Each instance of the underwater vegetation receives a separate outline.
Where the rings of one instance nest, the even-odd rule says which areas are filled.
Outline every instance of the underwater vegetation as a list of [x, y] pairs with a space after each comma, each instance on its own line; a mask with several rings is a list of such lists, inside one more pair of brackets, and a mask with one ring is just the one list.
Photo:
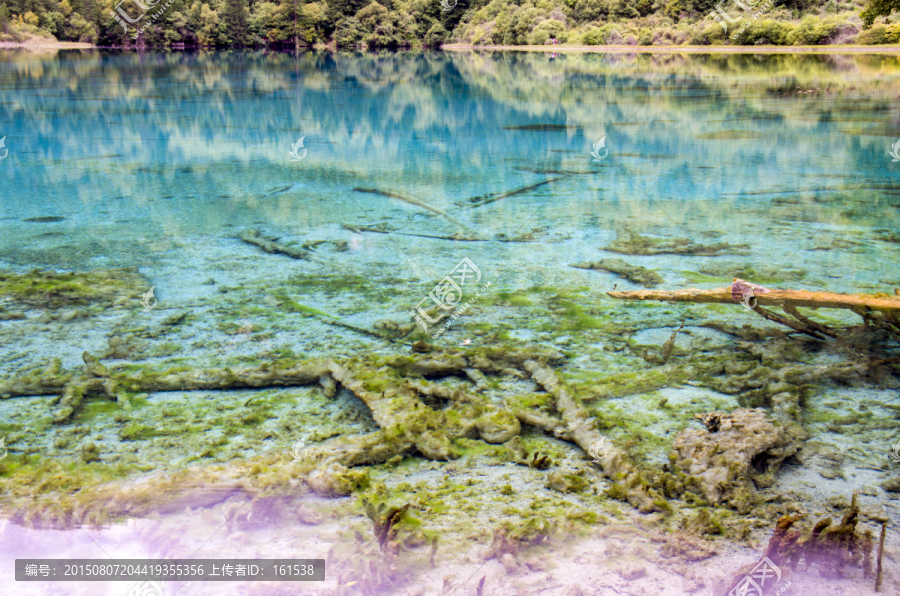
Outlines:
[[[262, 428], [269, 419], [290, 417], [290, 409], [279, 409], [279, 393], [245, 400], [224, 436], [214, 441], [189, 470], [110, 462], [108, 449], [73, 432], [67, 445], [78, 454], [71, 463], [25, 448], [27, 428], [18, 423], [0, 427], [10, 438], [10, 457], [0, 463], [3, 516], [32, 528], [71, 528], [81, 524], [101, 526], [133, 517], [212, 506], [241, 494], [261, 520], [267, 503], [288, 500], [287, 511], [306, 524], [322, 523], [320, 514], [294, 502], [304, 496], [340, 500], [353, 495], [371, 529], [352, 528], [332, 553], [336, 574], [362, 592], [405, 584], [416, 572], [399, 549], [431, 549], [431, 558], [457, 556], [465, 541], [437, 527], [459, 526], [483, 544], [482, 560], [497, 560], [510, 575], [546, 566], [544, 548], [627, 516], [620, 507], [653, 517], [662, 533], [658, 550], [664, 560], [689, 561], [710, 558], [715, 540], [746, 540], [751, 530], [792, 514], [792, 502], [771, 497], [784, 462], [829, 455], [809, 441], [816, 423], [854, 434], [870, 422], [866, 416], [845, 418], [810, 411], [809, 401], [822, 381], [856, 379], [878, 386], [895, 386], [889, 314], [898, 301], [890, 296], [805, 294], [819, 307], [845, 303], [866, 322], [851, 332], [834, 327], [842, 339], [723, 322], [719, 308], [741, 309], [727, 289], [694, 292], [679, 311], [591, 296], [576, 288], [535, 287], [522, 290], [500, 289], [472, 308], [520, 309], [541, 330], [534, 313], [545, 309], [561, 319], [555, 334], [579, 330], [570, 343], [514, 341], [507, 334], [519, 318], [486, 329], [477, 315], [465, 315], [456, 323], [478, 343], [457, 347], [430, 342], [410, 321], [389, 319], [339, 328], [379, 347], [334, 357], [299, 355], [282, 347], [264, 350], [245, 360], [203, 364], [178, 358], [139, 360], [142, 344], [170, 343], [172, 331], [198, 324], [182, 310], [162, 318], [157, 330], [141, 329], [109, 338], [105, 350], [83, 351], [81, 367], [65, 367], [58, 357], [39, 367], [25, 367], [0, 379], [0, 398], [14, 400], [47, 395], [29, 407], [43, 409], [41, 431], [62, 435], [95, 416], [110, 418], [121, 443], [145, 445], [199, 433], [202, 423], [173, 407], [158, 423], [143, 416], [159, 392], [205, 392], [214, 404], [226, 392], [308, 388], [330, 403], [350, 394], [372, 420], [369, 429], [311, 433], [287, 460], [279, 450], [208, 461], [228, 444], [230, 433]], [[811, 545], [785, 565], [814, 562], [816, 569], [875, 568], [865, 531], [830, 554], [833, 566], [816, 562], [839, 546], [811, 547], [825, 539], [832, 546], [851, 524], [846, 520], [823, 538], [796, 542]], [[308, 324], [333, 325], [334, 317], [290, 297], [302, 276], [272, 287], [267, 314], [254, 320], [254, 332], [230, 324], [231, 333], [262, 334], [283, 315]], [[527, 476], [527, 483], [501, 482], [487, 491], [471, 477], [427, 486], [404, 477], [416, 466], [435, 465], [442, 469], [470, 470], [487, 462], [509, 464]], [[737, 407], [705, 401], [674, 406], [656, 391], [681, 386], [704, 387], [730, 397]], [[72, 304], [47, 291], [26, 304], [28, 316], [4, 324], [28, 324], [36, 307], [53, 312]], [[82, 297], [84, 306], [119, 308], [108, 288]], [[509, 516], [473, 530], [467, 517], [495, 509]], [[785, 305], [790, 290], [759, 292], [757, 305]], [[664, 437], [649, 429], [661, 419], [677, 421], [673, 433]], [[665, 332], [654, 346], [635, 338], [647, 328]], [[638, 412], [625, 411], [628, 399], [650, 395]], [[25, 282], [19, 281], [3, 297], [18, 301]], [[147, 283], [120, 290], [132, 302]], [[323, 280], [322, 292], [336, 292], [341, 280]], [[640, 290], [634, 295], [678, 297], [682, 294]], [[235, 513], [234, 527], [254, 523], [243, 513]], [[296, 437], [302, 420], [277, 440]], [[66, 283], [78, 284], [88, 274], [70, 274]], [[727, 344], [708, 341], [706, 333], [730, 339]], [[53, 272], [40, 274], [39, 280], [56, 280]], [[359, 279], [360, 292], [375, 292]]]
[[125, 301], [139, 289], [147, 288], [151, 285], [138, 272], [136, 267], [115, 269], [99, 269], [83, 273], [56, 272], [36, 269], [26, 273], [16, 273], [0, 271], [0, 300], [14, 307], [37, 306], [55, 309], [74, 305], [105, 304]]
[[656, 272], [643, 267], [630, 265], [622, 259], [603, 259], [596, 262], [579, 263], [572, 266], [579, 268], [608, 271], [618, 275], [631, 282], [639, 284], [647, 287], [653, 287], [664, 282], [664, 278]]
[[745, 244], [737, 245], [732, 245], [728, 243], [718, 243], [706, 245], [693, 242], [685, 238], [671, 239], [655, 238], [642, 235], [626, 227], [617, 231], [617, 238], [604, 248], [604, 250], [631, 255], [658, 255], [667, 254], [693, 256], [715, 256], [721, 254], [746, 254], [751, 246]]
[[[857, 502], [857, 496], [854, 492], [849, 509], [838, 524], [834, 526], [831, 517], [819, 520], [805, 538], [799, 530], [791, 530], [792, 525], [802, 518], [802, 514], [785, 515], [779, 519], [763, 557], [783, 569], [795, 570], [802, 562], [807, 569], [816, 567], [821, 577], [830, 578], [843, 577], [849, 567], [863, 568], [865, 578], [875, 577], [876, 591], [880, 587], [884, 538], [887, 522], [883, 522], [879, 549], [877, 555], [874, 554], [874, 540], [871, 530], [867, 529], [861, 533], [857, 528], [860, 512]], [[730, 589], [740, 584], [743, 578], [757, 564], [749, 564], [736, 572], [734, 582]]]

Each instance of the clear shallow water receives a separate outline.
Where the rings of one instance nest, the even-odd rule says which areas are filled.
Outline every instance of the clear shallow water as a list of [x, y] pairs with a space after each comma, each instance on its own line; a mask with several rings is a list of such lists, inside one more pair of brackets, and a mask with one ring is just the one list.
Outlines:
[[[168, 337], [140, 337], [152, 345], [133, 359], [147, 364], [230, 365], [268, 350], [338, 358], [387, 350], [382, 341], [299, 314], [274, 313], [283, 295], [356, 327], [372, 330], [382, 320], [401, 321], [466, 256], [492, 288], [467, 321], [455, 323], [436, 343], [449, 346], [495, 341], [542, 345], [566, 351], [572, 377], [612, 371], [628, 373], [645, 366], [603, 359], [616, 339], [564, 318], [570, 297], [591, 317], [615, 316], [632, 329], [639, 344], [660, 346], [687, 312], [677, 306], [627, 311], [603, 296], [606, 290], [641, 287], [610, 273], [571, 268], [576, 263], [617, 257], [658, 272], [664, 289], [725, 286], [734, 275], [787, 288], [869, 293], [898, 287], [900, 167], [887, 153], [900, 136], [900, 64], [895, 58], [871, 56], [735, 56], [484, 54], [119, 54], [63, 52], [53, 55], [7, 52], [0, 68], [0, 136], [6, 135], [0, 208], [0, 268], [20, 272], [41, 268], [83, 271], [108, 267], [136, 267], [147, 282], [122, 295], [129, 308], [63, 324], [28, 310], [26, 321], [3, 322], [0, 372], [9, 376], [58, 356], [67, 368], [81, 366], [81, 352], [102, 353], [111, 335], [127, 336], [186, 310], [189, 322]], [[57, 431], [24, 433], [49, 425], [44, 397], [0, 401], [8, 433], [19, 435], [13, 454], [30, 449], [64, 461], [78, 461], [78, 441], [99, 443], [104, 461], [165, 469], [250, 458], [289, 447], [300, 436], [368, 432], [377, 427], [363, 415], [338, 425], [335, 413], [302, 389], [278, 394], [284, 405], [274, 420], [325, 413], [297, 430], [267, 422], [210, 456], [201, 438], [121, 441], [120, 424], [91, 404], [73, 422], [81, 431], [70, 448], [56, 446]], [[718, 256], [627, 256], [601, 250], [627, 229], [647, 236], [750, 246]], [[652, 433], [668, 438], [692, 424], [693, 410], [734, 409], [734, 397], [687, 386], [662, 390], [679, 411], [660, 413]], [[266, 254], [236, 238], [247, 227], [298, 245], [323, 241], [308, 261]], [[811, 413], [808, 425], [840, 448], [887, 452], [894, 427], [881, 428], [875, 445], [849, 444], [868, 437], [829, 436]], [[697, 326], [684, 340], [682, 357], [731, 344], [732, 338]], [[894, 400], [859, 383], [839, 392], [818, 414], [845, 400], [873, 405]], [[849, 471], [815, 496], [825, 500], [873, 481]], [[632, 417], [661, 395], [637, 391], [622, 398], [621, 410]], [[825, 481], [799, 467], [782, 474], [785, 490]], [[767, 325], [735, 305], [718, 313], [729, 324]], [[148, 397], [151, 404], [205, 399], [203, 395], [156, 395]], [[662, 466], [668, 449], [651, 445], [639, 455]], [[159, 307], [145, 313], [137, 300], [152, 285]], [[745, 557], [716, 563], [717, 572], [734, 570], [750, 558]], [[389, 225], [392, 234], [355, 231], [346, 227]], [[142, 421], [178, 434], [152, 412]], [[495, 490], [510, 481], [492, 474], [485, 483]], [[266, 532], [254, 527], [253, 549], [265, 543]], [[301, 136], [305, 142], [295, 162], [288, 153]], [[241, 392], [229, 398], [238, 410], [249, 402]], [[540, 479], [521, 490], [547, 493]], [[198, 542], [216, 526], [204, 519]], [[547, 289], [544, 311], [533, 288]], [[448, 241], [455, 233], [484, 241]], [[604, 137], [597, 163], [589, 152]], [[127, 552], [147, 546], [137, 536]], [[806, 589], [826, 589], [811, 577]], [[891, 504], [883, 490], [876, 501]]]
[[[897, 167], [886, 154], [900, 133], [897, 61], [891, 56], [560, 56], [552, 60], [545, 54], [305, 55], [212, 54], [194, 55], [117, 55], [61, 52], [57, 58], [8, 53], [3, 75], [3, 131], [10, 154], [4, 162], [3, 238], [0, 259], [17, 266], [49, 264], [79, 251], [93, 262], [154, 269], [154, 261], [191, 259], [197, 239], [223, 236], [224, 226], [268, 225], [275, 231], [301, 233], [335, 224], [386, 222], [406, 232], [447, 234], [456, 231], [446, 220], [394, 199], [351, 191], [359, 187], [395, 192], [426, 202], [490, 236], [543, 226], [578, 236], [635, 222], [693, 239], [713, 231], [733, 243], [750, 242], [756, 252], [771, 244], [802, 251], [813, 234], [862, 233], [867, 228], [895, 229]], [[554, 183], [474, 209], [456, 205], [467, 198], [507, 191], [550, 179]], [[588, 151], [604, 136], [609, 155], [595, 164]], [[302, 135], [307, 152], [303, 161], [291, 161], [288, 151]], [[829, 270], [835, 254], [816, 254], [808, 266]], [[23, 218], [65, 216], [55, 224], [22, 223]], [[413, 255], [399, 246], [398, 256], [430, 261], [427, 249]]]

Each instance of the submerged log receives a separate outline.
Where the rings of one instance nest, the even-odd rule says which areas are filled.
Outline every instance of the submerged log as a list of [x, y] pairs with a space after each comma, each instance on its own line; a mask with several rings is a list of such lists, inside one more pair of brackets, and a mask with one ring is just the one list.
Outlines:
[[254, 245], [269, 253], [282, 254], [289, 256], [296, 259], [303, 259], [308, 260], [310, 256], [309, 250], [295, 248], [284, 245], [272, 240], [263, 237], [260, 231], [256, 229], [248, 228], [239, 235], [239, 239], [246, 243]]
[[[3, 396], [47, 394], [63, 395], [54, 417], [57, 423], [69, 419], [91, 393], [108, 398], [127, 393], [197, 389], [216, 390], [321, 384], [333, 396], [338, 382], [367, 405], [381, 430], [364, 434], [340, 436], [305, 448], [295, 446], [292, 461], [284, 462], [284, 456], [275, 451], [232, 464], [192, 469], [205, 487], [214, 489], [213, 501], [218, 502], [237, 491], [256, 492], [263, 486], [274, 487], [294, 483], [301, 474], [309, 488], [322, 496], [349, 494], [366, 473], [351, 468], [380, 463], [417, 452], [428, 459], [445, 460], [459, 457], [453, 441], [459, 438], [479, 439], [492, 444], [506, 443], [521, 433], [521, 423], [532, 424], [573, 442], [593, 455], [603, 449], [603, 470], [623, 488], [624, 498], [646, 512], [654, 508], [655, 493], [625, 452], [595, 430], [579, 398], [568, 391], [551, 367], [564, 356], [552, 349], [497, 346], [466, 352], [453, 349], [387, 357], [354, 358], [344, 362], [317, 360], [266, 363], [256, 366], [197, 369], [185, 367], [159, 372], [148, 368], [135, 371], [122, 366], [106, 366], [85, 352], [82, 371], [62, 371], [57, 360], [42, 369], [0, 385]], [[188, 473], [156, 474], [135, 486], [123, 481], [96, 486], [79, 485], [75, 492], [66, 495], [59, 511], [88, 510], [97, 502], [104, 505], [93, 514], [110, 519], [122, 514], [137, 515], [190, 502], [193, 483], [177, 484]], [[520, 374], [525, 371], [552, 396], [560, 419], [533, 412], [517, 412], [465, 387], [436, 383], [430, 379], [452, 376], [469, 377], [475, 385], [484, 374]], [[246, 479], [248, 469], [266, 469], [270, 472], [251, 481]], [[37, 507], [23, 514], [28, 519], [54, 512]], [[43, 522], [53, 526], [66, 521], [48, 519]], [[445, 402], [440, 408], [432, 407], [436, 400]]]
[[642, 285], [646, 287], [653, 287], [663, 283], [664, 279], [659, 274], [652, 270], [640, 266], [632, 265], [621, 259], [603, 259], [596, 262], [583, 262], [572, 265], [574, 267], [584, 269], [608, 271], [626, 279], [631, 282]]
[[342, 224], [342, 227], [355, 233], [367, 232], [385, 234], [394, 234], [433, 239], [466, 242], [483, 242], [488, 240], [480, 237], [472, 237], [463, 235], [458, 232], [452, 235], [436, 235], [406, 232], [401, 232], [389, 226], [370, 226], [347, 224]]
[[748, 244], [733, 245], [726, 243], [718, 243], [707, 245], [697, 244], [686, 238], [665, 239], [643, 236], [626, 228], [617, 232], [617, 238], [602, 250], [631, 255], [656, 255], [667, 254], [691, 256], [716, 256], [720, 254], [746, 254], [750, 248]]
[[371, 188], [361, 188], [357, 187], [352, 190], [360, 193], [375, 194], [396, 199], [427, 210], [445, 219], [449, 222], [477, 238], [480, 238], [480, 233], [469, 226], [453, 217], [443, 210], [417, 199], [392, 192]]
[[[566, 437], [593, 456], [600, 456], [598, 461], [605, 475], [625, 488], [628, 502], [643, 512], [652, 512], [655, 508], [652, 490], [626, 452], [596, 430], [591, 419], [578, 398], [568, 392], [552, 369], [533, 361], [524, 362], [524, 367], [535, 382], [554, 397], [556, 405], [568, 430]], [[524, 421], [534, 423], [535, 419], [525, 419]]]
[[[766, 293], [754, 294], [758, 304], [782, 307], [786, 305], [814, 308], [835, 308], [853, 310], [857, 308], [865, 308], [885, 312], [900, 313], [900, 296], [884, 294], [851, 294], [798, 290], [785, 290], [771, 289]], [[690, 289], [669, 291], [657, 290], [609, 291], [608, 295], [614, 298], [628, 300], [650, 300], [672, 302], [711, 303], [737, 303], [732, 296], [732, 287], [711, 289]]]
[[[828, 308], [849, 310], [861, 316], [866, 323], [882, 328], [897, 338], [900, 331], [900, 295], [878, 294], [848, 294], [816, 291], [767, 289], [736, 279], [731, 287], [708, 289], [611, 291], [606, 293], [613, 298], [627, 300], [647, 300], [673, 302], [739, 304], [767, 319], [818, 339], [839, 336], [839, 330], [811, 320], [797, 311], [797, 307], [804, 307], [813, 309]], [[790, 318], [769, 311], [762, 306], [780, 307]]]
[[505, 198], [529, 192], [545, 185], [551, 184], [564, 178], [558, 177], [545, 180], [520, 187], [505, 192], [497, 193], [491, 193], [484, 195], [476, 196], [457, 203], [459, 205], [463, 207], [470, 206], [474, 208], [495, 202]]

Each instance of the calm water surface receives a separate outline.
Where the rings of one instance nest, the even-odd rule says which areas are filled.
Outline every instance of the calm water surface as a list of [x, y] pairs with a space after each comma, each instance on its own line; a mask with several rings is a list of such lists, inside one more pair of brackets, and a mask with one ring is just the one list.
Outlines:
[[[853, 286], [864, 262], [842, 251], [804, 252], [809, 243], [856, 237], [869, 258], [887, 248], [859, 238], [874, 229], [896, 230], [898, 166], [887, 154], [900, 133], [900, 70], [895, 56], [720, 56], [480, 54], [156, 54], [131, 55], [63, 52], [51, 56], [6, 52], [2, 70], [2, 134], [6, 135], [0, 261], [10, 266], [133, 265], [151, 271], [195, 258], [203, 244], [251, 224], [279, 234], [300, 234], [352, 224], [386, 224], [404, 233], [450, 235], [460, 228], [432, 212], [388, 196], [354, 191], [357, 187], [397, 193], [446, 212], [487, 237], [541, 228], [578, 239], [626, 225], [696, 239], [714, 234], [732, 243], [750, 243], [757, 254], [779, 246], [783, 264], [798, 259], [816, 273], [830, 274], [835, 263], [847, 258], [837, 286]], [[434, 260], [443, 243], [416, 244], [394, 237], [390, 258], [414, 260], [434, 277], [446, 266]], [[468, 200], [548, 181], [536, 189], [473, 208]], [[502, 251], [494, 243], [467, 247], [472, 253]], [[288, 151], [303, 137], [302, 161], [293, 161]], [[593, 161], [590, 150], [604, 138], [603, 161]], [[58, 223], [23, 223], [23, 219], [65, 217]]]

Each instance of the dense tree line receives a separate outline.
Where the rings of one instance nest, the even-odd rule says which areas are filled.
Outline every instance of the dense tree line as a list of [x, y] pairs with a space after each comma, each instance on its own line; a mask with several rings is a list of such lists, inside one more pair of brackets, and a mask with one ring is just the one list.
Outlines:
[[896, 43], [900, 37], [900, 27], [889, 19], [872, 27], [876, 17], [886, 17], [900, 0], [872, 0], [864, 7], [861, 0], [673, 0], [159, 0], [0, 0], [0, 40], [24, 41], [33, 36], [52, 36], [61, 41], [78, 41], [107, 46], [261, 47], [308, 47], [324, 44], [341, 47], [436, 47], [452, 41], [481, 45], [538, 45], [560, 43], [591, 45], [767, 44], [786, 45], [837, 43]]
[[66, 0], [0, 0], [0, 39], [16, 41], [35, 35], [51, 35], [61, 41], [80, 41], [105, 46], [133, 45], [137, 43], [153, 46], [180, 44], [193, 46], [236, 47], [272, 45], [308, 46], [335, 41], [343, 45], [366, 45], [384, 47], [436, 46], [443, 43], [463, 12], [442, 12], [439, 0], [384, 0], [380, 3], [367, 0], [336, 0], [311, 2], [302, 0]]

